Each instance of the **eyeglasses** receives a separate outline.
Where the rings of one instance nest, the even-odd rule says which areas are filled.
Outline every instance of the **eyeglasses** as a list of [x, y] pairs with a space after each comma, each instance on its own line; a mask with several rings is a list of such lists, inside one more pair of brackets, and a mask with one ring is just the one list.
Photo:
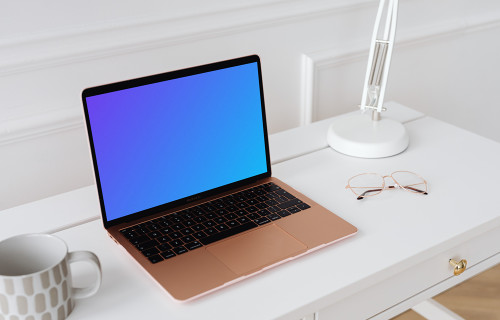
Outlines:
[[[357, 200], [361, 200], [369, 196], [374, 196], [379, 194], [384, 190], [401, 188], [402, 189], [410, 192], [423, 194], [427, 195], [427, 182], [421, 177], [413, 172], [405, 171], [396, 171], [391, 174], [384, 176], [374, 173], [365, 173], [357, 175], [349, 179], [346, 188], [351, 190], [357, 196]], [[393, 185], [386, 186], [385, 182], [385, 178], [391, 178], [395, 184]]]

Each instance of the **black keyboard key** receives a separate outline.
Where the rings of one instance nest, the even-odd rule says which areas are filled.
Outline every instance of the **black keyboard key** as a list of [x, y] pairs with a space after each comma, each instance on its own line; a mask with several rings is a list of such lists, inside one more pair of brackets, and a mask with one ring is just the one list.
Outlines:
[[142, 236], [143, 235], [145, 235], [150, 232], [147, 228], [137, 228], [135, 229], [134, 229], [136, 233], [137, 233]]
[[270, 220], [266, 217], [261, 217], [256, 219], [253, 221], [259, 225], [262, 225], [270, 222]]
[[186, 220], [188, 221], [184, 221], [184, 225], [187, 227], [191, 227], [197, 223], [193, 220]]
[[186, 236], [181, 239], [184, 243], [188, 243], [193, 241], [196, 239], [192, 236], [188, 236], [190, 235]]
[[265, 202], [268, 206], [273, 206], [278, 204], [278, 202], [276, 200], [272, 199]]
[[224, 231], [229, 229], [229, 227], [224, 224], [219, 224], [221, 225], [217, 225], [215, 228], [220, 231]]
[[169, 220], [175, 223], [181, 223], [183, 219], [179, 216], [174, 213], [174, 214], [169, 217]]
[[152, 224], [147, 227], [152, 231], [155, 231], [161, 228], [162, 227], [156, 224]]
[[259, 187], [259, 188], [255, 190], [255, 194], [259, 196], [263, 195], [265, 194], [265, 190], [262, 189], [264, 188]]
[[282, 217], [275, 213], [271, 213], [273, 214], [270, 214], [266, 217], [268, 218], [272, 221], [277, 220], [281, 218]]
[[192, 228], [194, 232], [197, 232], [202, 230], [205, 229], [205, 226], [201, 224], [199, 224], [192, 227]]
[[224, 215], [228, 213], [228, 211], [224, 209], [218, 209], [217, 211], [216, 209], [216, 214], [219, 215]]
[[162, 228], [171, 226], [172, 224], [171, 222], [164, 220], [163, 220], [158, 223]]
[[276, 206], [271, 206], [265, 209], [270, 212], [277, 212], [281, 210], [282, 209], [280, 209]]
[[187, 235], [194, 233], [192, 232], [194, 231], [190, 228], [184, 228], [186, 229], [182, 229], [181, 232], [182, 234]]
[[160, 216], [162, 217], [159, 217], [155, 219], [152, 220], [152, 222], [156, 224], [160, 224], [165, 221], [166, 217], [164, 216]]
[[228, 214], [224, 217], [228, 220], [233, 220], [237, 218], [238, 216], [236, 214], [232, 213]]
[[280, 204], [284, 203], [289, 201], [289, 199], [285, 197], [281, 196], [278, 196], [280, 197], [274, 199]]
[[162, 252], [166, 251], [172, 248], [172, 246], [166, 243], [162, 244], [161, 244], [157, 246], [158, 250], [160, 250]]
[[291, 213], [287, 211], [283, 210], [276, 213], [282, 217], [285, 217], [290, 215]]
[[202, 207], [204, 211], [208, 212], [212, 212], [216, 210], [216, 208], [214, 206], [206, 204], [207, 205], [203, 205]]
[[295, 207], [290, 207], [292, 208], [289, 208], [286, 210], [293, 214], [301, 211], [299, 208]]
[[184, 210], [183, 218], [187, 221], [182, 222], [187, 225], [186, 223], [191, 219], [195, 216], [194, 215], [190, 213], [186, 210]]
[[198, 231], [200, 232], [196, 232], [192, 235], [197, 239], [203, 238], [207, 236], [207, 234], [202, 231]]
[[203, 226], [204, 224], [207, 228], [215, 226], [216, 224], [214, 221], [210, 220], [203, 223]]
[[200, 242], [196, 241], [189, 243], [184, 246], [189, 250], [193, 250], [202, 246], [202, 244]]
[[218, 233], [218, 230], [214, 228], [216, 227], [210, 227], [212, 228], [208, 228], [204, 230], [205, 233], [209, 235], [215, 234]]
[[238, 226], [240, 223], [235, 220], [232, 220], [226, 223], [230, 228], [232, 228]]
[[136, 246], [138, 250], [143, 251], [152, 247], [156, 246], [159, 243], [155, 240], [151, 240], [142, 243]]
[[184, 227], [183, 225], [179, 223], [179, 224], [174, 225], [173, 224], [172, 229], [175, 230], [179, 231], [183, 229]]
[[172, 232], [173, 232], [175, 231], [171, 228], [169, 227], [165, 227], [161, 229], [160, 228], [160, 232], [162, 232], [164, 234], [168, 234]]
[[301, 203], [297, 205], [298, 208], [302, 210], [305, 210], [311, 207], [307, 204], [305, 203]]
[[205, 212], [199, 207], [189, 208], [190, 211], [193, 215], [195, 217], [203, 215]]
[[275, 198], [277, 198], [280, 196], [274, 193], [269, 193], [265, 195], [267, 196], [266, 197], [270, 199], [268, 200], [271, 200]]
[[164, 260], [164, 258], [163, 258], [159, 255], [154, 255], [149, 257], [148, 256], [149, 261], [154, 264], [160, 262]]
[[262, 195], [256, 198], [257, 199], [260, 201], [258, 202], [264, 202], [268, 200], [270, 200], [270, 198], [266, 195]]
[[161, 236], [162, 235], [159, 231], [155, 231], [148, 234], [148, 236], [152, 239], [154, 239]]
[[132, 227], [124, 228], [126, 229], [122, 229], [119, 231], [123, 234], [133, 231], [134, 231], [134, 227], [135, 228], [133, 225]]
[[256, 199], [251, 199], [247, 201], [248, 204], [252, 206], [253, 206], [259, 203], [260, 202]]
[[251, 229], [257, 226], [257, 224], [253, 222], [248, 222], [246, 223], [238, 226], [234, 228], [229, 229], [209, 236], [201, 239], [199, 239], [202, 244], [207, 245], [214, 242], [234, 235]]
[[177, 247], [182, 245], [185, 243], [182, 240], [178, 239], [176, 240], [174, 240], [169, 243], [172, 247]]
[[241, 218], [237, 218], [237, 221], [242, 224], [246, 223], [250, 221], [247, 217], [239, 217]]
[[268, 192], [279, 190], [281, 189], [280, 187], [273, 183], [269, 183], [264, 186], [264, 189]]
[[270, 214], [271, 212], [269, 210], [266, 209], [258, 211], [258, 214], [261, 216], [266, 216]]
[[141, 237], [136, 237], [128, 240], [132, 243], [132, 244], [137, 245], [139, 244], [150, 240], [150, 238], [146, 236], [139, 236]]
[[294, 200], [289, 200], [285, 202], [278, 204], [278, 207], [282, 209], [284, 209], [297, 205], [304, 202], [300, 201], [302, 200], [296, 199], [292, 199]]
[[164, 243], [168, 242], [172, 240], [169, 236], [162, 236], [155, 239], [160, 243]]
[[270, 206], [265, 203], [259, 203], [254, 206], [259, 209], [264, 209]]
[[212, 219], [216, 218], [218, 216], [215, 213], [211, 212], [210, 212], [206, 214], [205, 213], [204, 217], [209, 220]]
[[247, 207], [246, 210], [247, 212], [252, 213], [257, 212], [259, 209], [258, 208], [254, 206], [249, 206], [251, 207]]
[[169, 244], [173, 247], [177, 247], [182, 245], [185, 243], [180, 239], [175, 239], [169, 242]]
[[159, 251], [156, 247], [152, 247], [152, 248], [147, 249], [143, 251], [142, 252], [143, 255], [147, 257], [149, 257], [154, 255], [158, 253], [159, 253]]
[[249, 205], [245, 202], [241, 202], [237, 204], [237, 207], [241, 209], [247, 208]]
[[247, 212], [243, 210], [239, 210], [234, 213], [239, 217], [241, 217], [246, 216]]
[[247, 200], [241, 193], [240, 191], [239, 193], [237, 193], [234, 197], [234, 199], [238, 202], [243, 202]]
[[260, 217], [261, 216], [257, 213], [250, 213], [252, 214], [248, 214], [247, 217], [248, 218], [252, 220], [254, 220]]
[[128, 239], [130, 239], [128, 240], [141, 236], [138, 233], [132, 230], [126, 231], [122, 230], [121, 233]]
[[227, 221], [227, 219], [223, 217], [219, 217], [213, 220], [218, 224], [219, 224], [223, 223]]
[[171, 250], [167, 250], [163, 252], [162, 251], [161, 255], [164, 259], [168, 259], [174, 257], [175, 255], [175, 253]]
[[180, 247], [176, 247], [172, 249], [177, 255], [178, 255], [188, 252], [188, 250], [182, 246], [178, 246]]
[[[281, 196], [284, 196], [288, 198], [289, 194], [291, 197], [291, 194], [290, 194], [286, 191], [282, 189], [278, 190], [277, 189], [276, 194], [277, 194]], [[296, 198], [294, 197], [292, 196], [292, 198]]]
[[176, 240], [174, 239], [178, 239], [182, 237], [183, 236], [182, 233], [178, 232], [171, 232], [173, 233], [169, 233], [168, 235], [170, 238]]
[[219, 199], [212, 202], [212, 203], [215, 208], [217, 213], [220, 209], [224, 209], [226, 205], [223, 201], [222, 199]]

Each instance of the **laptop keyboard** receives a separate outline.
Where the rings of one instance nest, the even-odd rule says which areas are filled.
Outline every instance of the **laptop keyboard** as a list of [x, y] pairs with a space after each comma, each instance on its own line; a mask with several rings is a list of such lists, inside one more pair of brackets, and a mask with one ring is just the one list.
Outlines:
[[125, 237], [153, 263], [162, 261], [245, 231], [301, 211], [311, 207], [272, 182], [267, 183], [196, 206], [151, 220], [120, 230]]

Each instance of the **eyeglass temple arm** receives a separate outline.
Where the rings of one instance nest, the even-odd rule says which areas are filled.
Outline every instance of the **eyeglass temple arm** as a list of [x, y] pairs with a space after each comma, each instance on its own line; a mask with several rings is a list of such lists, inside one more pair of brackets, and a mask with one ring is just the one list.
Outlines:
[[409, 186], [405, 186], [404, 188], [410, 189], [416, 192], [421, 193], [426, 195], [429, 194], [425, 191], [414, 188]]
[[[384, 190], [381, 188], [377, 189], [374, 189], [368, 190], [364, 192], [356, 198], [358, 199], [356, 200], [361, 200], [365, 198], [368, 193], [374, 192], [378, 192]], [[387, 188], [394, 188], [394, 186], [390, 186]]]
[[[358, 196], [357, 200], [362, 200], [368, 193], [373, 192], [377, 192], [383, 190], [380, 188], [378, 189], [374, 189], [368, 190], [364, 192], [359, 196]], [[410, 189], [416, 192], [421, 193], [426, 195], [429, 194], [425, 191], [414, 188], [409, 186], [405, 186], [404, 188]], [[386, 188], [389, 189], [393, 189], [396, 187], [394, 186], [390, 186]]]

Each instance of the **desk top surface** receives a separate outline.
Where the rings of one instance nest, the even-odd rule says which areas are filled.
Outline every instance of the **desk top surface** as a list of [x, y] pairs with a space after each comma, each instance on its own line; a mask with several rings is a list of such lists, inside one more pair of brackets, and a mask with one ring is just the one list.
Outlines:
[[[488, 196], [490, 192], [495, 192], [496, 182], [500, 180], [500, 171], [496, 168], [500, 160], [500, 144], [432, 118], [425, 117], [405, 123], [410, 137], [410, 146], [406, 151], [396, 156], [380, 159], [362, 159], [345, 156], [325, 147], [273, 164], [273, 174], [357, 227], [360, 232], [355, 236], [265, 272], [190, 303], [180, 304], [172, 301], [152, 279], [107, 236], [100, 221], [95, 218], [98, 214], [97, 196], [93, 188], [86, 188], [38, 202], [0, 212], [0, 220], [8, 222], [0, 224], [2, 237], [12, 224], [7, 218], [25, 212], [65, 220], [50, 230], [51, 223], [26, 223], [25, 230], [42, 232], [62, 230], [54, 233], [67, 241], [70, 251], [87, 250], [95, 252], [101, 260], [103, 269], [103, 282], [100, 291], [93, 297], [78, 301], [72, 315], [72, 319], [108, 319], [164, 317], [170, 319], [196, 319], [216, 317], [220, 319], [244, 319], [297, 318], [358, 292], [446, 249], [455, 241], [474, 237], [500, 225], [500, 214], [495, 197]], [[375, 172], [385, 175], [397, 170], [408, 170], [418, 173], [429, 182], [429, 195], [423, 196], [398, 190], [384, 192], [376, 197], [360, 201], [345, 187], [348, 178], [361, 172]], [[88, 275], [82, 272], [75, 272], [76, 282], [84, 282]], [[69, 207], [75, 207], [70, 216]], [[368, 267], [366, 261], [375, 262]]]

